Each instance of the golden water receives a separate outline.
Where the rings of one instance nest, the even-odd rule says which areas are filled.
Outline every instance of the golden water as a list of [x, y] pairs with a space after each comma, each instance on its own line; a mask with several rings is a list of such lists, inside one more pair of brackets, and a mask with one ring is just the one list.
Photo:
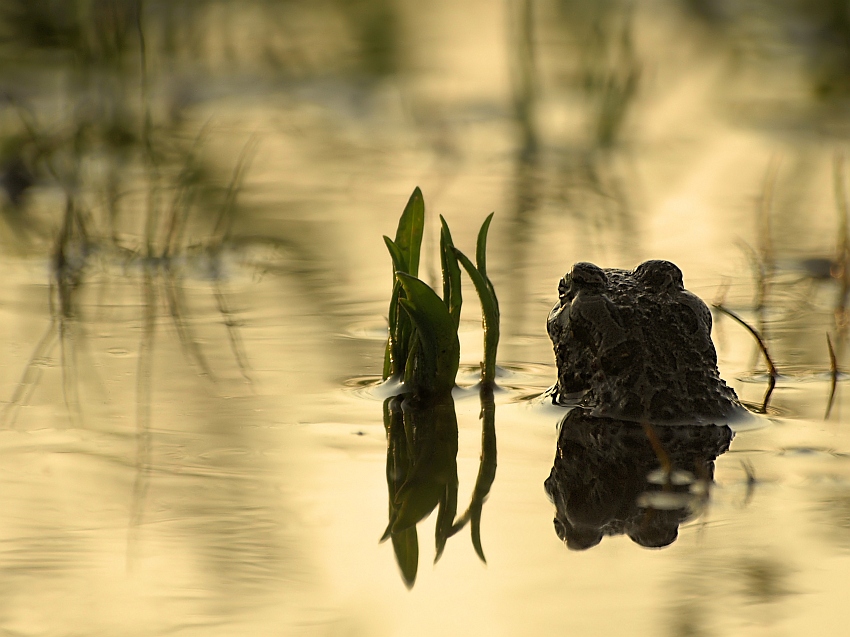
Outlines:
[[[191, 113], [191, 127], [213, 121], [208, 150], [228, 171], [248, 136], [260, 140], [242, 192], [234, 242], [211, 264], [187, 256], [175, 280], [106, 252], [92, 257], [67, 317], [51, 306], [50, 240], [22, 250], [17, 235], [4, 228], [0, 292], [0, 504], [0, 626], [5, 633], [33, 635], [537, 635], [841, 635], [850, 618], [845, 598], [850, 574], [850, 432], [842, 381], [830, 419], [823, 419], [830, 387], [826, 332], [832, 332], [837, 282], [806, 279], [800, 259], [832, 256], [839, 234], [831, 174], [839, 135], [801, 126], [793, 132], [740, 114], [762, 109], [745, 73], [730, 81], [726, 53], [680, 32], [682, 18], [638, 15], [649, 60], [643, 71], [646, 89], [631, 111], [627, 142], [620, 150], [580, 151], [575, 100], [553, 88], [537, 106], [544, 137], [535, 160], [518, 159], [516, 121], [511, 117], [506, 15], [478, 1], [462, 10], [443, 2], [426, 11], [400, 3], [411, 71], [405, 83], [386, 80], [368, 89], [341, 79], [264, 89], [262, 94], [206, 100]], [[686, 287], [710, 302], [727, 285], [726, 304], [752, 321], [753, 275], [744, 243], [758, 250], [766, 236], [757, 211], [770, 162], [779, 162], [769, 229], [777, 270], [766, 319], [767, 335], [781, 378], [761, 426], [738, 432], [729, 452], [719, 457], [709, 506], [665, 549], [647, 550], [620, 535], [584, 552], [571, 552], [557, 539], [543, 482], [551, 469], [562, 411], [530, 398], [555, 381], [554, 360], [544, 326], [561, 275], [579, 259], [610, 267], [633, 267], [646, 258], [668, 258], [683, 268]], [[497, 398], [498, 471], [481, 519], [486, 566], [475, 554], [467, 528], [451, 539], [434, 565], [434, 515], [419, 525], [419, 573], [411, 591], [403, 585], [390, 544], [378, 542], [387, 523], [386, 438], [376, 381], [381, 369], [392, 270], [380, 236], [391, 235], [410, 190], [420, 185], [428, 208], [423, 277], [436, 282], [439, 213], [450, 222], [456, 245], [471, 253], [479, 223], [494, 210], [488, 267], [503, 308], [499, 364], [507, 371]], [[755, 345], [738, 325], [717, 315], [714, 336], [723, 376], [747, 403], [760, 403], [765, 384]], [[481, 428], [477, 393], [461, 390], [457, 395], [459, 509], [468, 502], [478, 470]], [[462, 385], [471, 386], [482, 350], [477, 301], [470, 286], [461, 329]], [[779, 79], [787, 105], [800, 102], [791, 72]], [[48, 192], [33, 204], [48, 216], [62, 205]], [[182, 298], [177, 315], [168, 306], [175, 289]]]

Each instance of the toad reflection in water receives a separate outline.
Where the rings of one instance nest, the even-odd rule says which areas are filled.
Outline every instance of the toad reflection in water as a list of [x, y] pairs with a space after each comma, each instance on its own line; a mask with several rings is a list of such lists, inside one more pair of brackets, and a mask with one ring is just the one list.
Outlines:
[[626, 534], [640, 546], [658, 548], [671, 544], [677, 537], [679, 525], [693, 516], [707, 496], [714, 473], [714, 460], [728, 449], [734, 434], [729, 426], [699, 425], [654, 426], [621, 420], [589, 416], [583, 408], [574, 408], [562, 421], [554, 465], [544, 487], [556, 507], [555, 531], [571, 550], [583, 550], [599, 544], [604, 536]]
[[710, 335], [712, 321], [708, 307], [684, 287], [681, 270], [669, 261], [645, 261], [634, 270], [604, 269], [589, 263], [577, 263], [559, 284], [559, 300], [548, 317], [547, 329], [554, 346], [559, 379], [552, 393], [555, 403], [577, 405], [562, 421], [554, 466], [544, 486], [557, 508], [555, 530], [571, 549], [587, 549], [599, 543], [604, 535], [626, 534], [641, 546], [664, 547], [677, 538], [679, 524], [691, 517], [695, 503], [706, 496], [714, 473], [714, 460], [728, 449], [734, 434], [726, 423], [748, 416], [733, 390], [720, 378], [715, 350]]

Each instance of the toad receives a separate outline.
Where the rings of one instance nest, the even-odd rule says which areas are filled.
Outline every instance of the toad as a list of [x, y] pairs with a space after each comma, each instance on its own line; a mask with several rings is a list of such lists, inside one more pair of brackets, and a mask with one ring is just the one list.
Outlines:
[[712, 319], [710, 311], [704, 302], [684, 288], [681, 269], [669, 261], [652, 259], [631, 270], [601, 268], [591, 263], [577, 263], [560, 281], [558, 302], [549, 314], [547, 328], [554, 347], [559, 377], [553, 395], [555, 402], [567, 404], [576, 399], [587, 415], [642, 422], [706, 424], [727, 422], [746, 413], [735, 393], [719, 375], [716, 352], [710, 336]]

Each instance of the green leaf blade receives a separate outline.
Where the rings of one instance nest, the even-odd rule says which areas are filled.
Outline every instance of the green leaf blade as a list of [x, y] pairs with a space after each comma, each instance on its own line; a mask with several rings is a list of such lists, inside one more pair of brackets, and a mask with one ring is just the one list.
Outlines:
[[408, 263], [402, 250], [394, 241], [385, 235], [384, 234], [383, 238], [392, 259], [394, 271], [398, 271], [407, 272]]
[[414, 526], [397, 533], [392, 533], [391, 538], [395, 555], [405, 585], [408, 589], [412, 588], [415, 583], [418, 569], [419, 553], [417, 528]]
[[423, 195], [417, 186], [410, 197], [400, 218], [395, 239], [395, 243], [399, 249], [404, 259], [405, 267], [397, 269], [417, 277], [420, 259], [421, 244], [424, 231], [424, 218], [425, 212]]
[[416, 328], [421, 345], [415, 390], [419, 389], [431, 394], [446, 394], [453, 388], [459, 364], [460, 347], [456, 327], [447, 307], [432, 289], [419, 279], [398, 271], [397, 276], [407, 297], [398, 301], [407, 313]]
[[494, 215], [494, 213], [490, 213], [481, 226], [477, 239], [476, 248], [476, 267], [486, 280], [487, 279], [486, 268], [486, 254], [487, 238], [490, 225]]
[[[395, 278], [388, 314], [389, 333], [385, 353], [382, 377], [384, 381], [393, 376], [401, 376], [404, 372], [404, 365], [409, 354], [408, 345], [412, 328], [409, 317], [398, 309], [400, 299], [404, 297], [404, 292], [399, 281]], [[395, 272], [404, 271], [408, 266], [407, 260], [399, 246], [385, 235], [383, 238], [391, 257]]]
[[455, 247], [454, 251], [458, 260], [470, 276], [480, 300], [482, 308], [482, 321], [484, 332], [484, 364], [482, 372], [482, 382], [487, 385], [495, 383], [496, 356], [500, 334], [500, 315], [498, 303], [492, 285], [489, 281], [461, 251]]
[[440, 215], [441, 229], [440, 248], [443, 285], [443, 299], [454, 321], [456, 330], [459, 325], [462, 303], [461, 270], [454, 252], [453, 242], [449, 228], [444, 218]]
[[435, 554], [434, 563], [438, 562], [442, 555], [448, 539], [452, 534], [453, 521], [457, 511], [458, 492], [459, 484], [455, 474], [455, 479], [448, 482], [445, 486], [445, 491], [439, 503], [438, 515], [435, 530]]

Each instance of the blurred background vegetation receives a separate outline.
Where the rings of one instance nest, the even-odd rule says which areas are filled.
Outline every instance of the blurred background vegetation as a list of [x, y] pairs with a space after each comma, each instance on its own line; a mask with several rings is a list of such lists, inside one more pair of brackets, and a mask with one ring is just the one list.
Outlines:
[[678, 127], [666, 145], [700, 134], [702, 112], [676, 109], [677, 92], [691, 92], [729, 124], [765, 133], [786, 152], [772, 212], [788, 233], [774, 238], [777, 247], [798, 242], [799, 214], [813, 179], [812, 145], [846, 137], [850, 87], [850, 6], [838, 0], [649, 0], [511, 0], [498, 6], [476, 1], [462, 10], [442, 1], [426, 8], [406, 0], [181, 0], [0, 0], [0, 186], [5, 192], [0, 240], [8, 252], [50, 253], [61, 267], [78, 268], [94, 254], [112, 250], [126, 260], [140, 255], [165, 257], [198, 248], [206, 252], [242, 242], [270, 241], [296, 255], [307, 274], [338, 269], [335, 229], [324, 223], [323, 209], [373, 206], [423, 180], [430, 185], [429, 195], [437, 204], [462, 167], [485, 175], [506, 156], [514, 167], [502, 201], [511, 229], [511, 261], [523, 267], [535, 219], [549, 209], [584, 225], [583, 237], [593, 241], [593, 228], [617, 228], [626, 253], [635, 241], [635, 212], [646, 204], [636, 157], [662, 149], [655, 130]]
[[[202, 149], [212, 131], [204, 129], [204, 104], [248, 93], [278, 109], [282, 99], [323, 104], [354, 118], [388, 107], [380, 96], [399, 90], [406, 115], [429, 139], [437, 156], [457, 156], [451, 129], [482, 104], [458, 106], [458, 86], [440, 96], [427, 85], [443, 63], [438, 41], [428, 43], [429, 14], [445, 13], [444, 5], [429, 11], [404, 0], [250, 0], [238, 3], [221, 0], [146, 1], [142, 0], [3, 0], [0, 4], [0, 158], [7, 224], [29, 231], [45, 230], [48, 205], [36, 205], [39, 198], [72, 197], [102, 234], [116, 238], [123, 232], [147, 232], [146, 243], [163, 241], [149, 215], [165, 225], [162, 201], [140, 203], [144, 192], [181, 190], [180, 204], [215, 208], [215, 199], [226, 197], [230, 167]], [[850, 80], [850, 8], [840, 0], [658, 0], [642, 3], [619, 0], [509, 0], [507, 7], [489, 10], [504, 22], [504, 66], [509, 85], [465, 99], [492, 101], [488, 107], [515, 123], [514, 147], [522, 160], [536, 162], [542, 150], [550, 163], [561, 166], [562, 183], [612, 198], [621, 208], [629, 202], [608, 167], [612, 149], [627, 147], [633, 138], [634, 112], [657, 91], [660, 62], [681, 44], [653, 40], [671, 35], [656, 25], [665, 21], [726, 59], [726, 81], [743, 86], [757, 73], [783, 77], [783, 86], [758, 84], [761, 96], [739, 92], [736, 112], [770, 126], [823, 128], [825, 119], [842, 131]], [[476, 49], [476, 24], [460, 24], [470, 42], [465, 64], [488, 66], [489, 51]]]

